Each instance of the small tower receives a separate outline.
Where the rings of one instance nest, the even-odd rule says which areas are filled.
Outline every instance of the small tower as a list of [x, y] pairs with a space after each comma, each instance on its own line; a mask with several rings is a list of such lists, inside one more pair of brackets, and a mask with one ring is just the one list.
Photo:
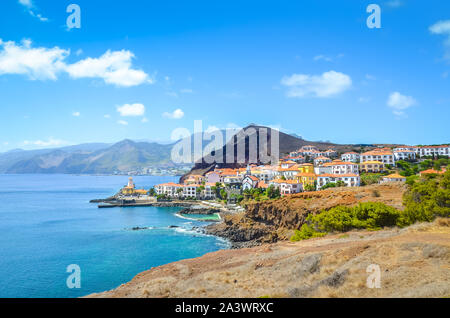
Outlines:
[[133, 183], [133, 178], [131, 177], [129, 177], [128, 183], [127, 187], [133, 189], [135, 188], [134, 181]]

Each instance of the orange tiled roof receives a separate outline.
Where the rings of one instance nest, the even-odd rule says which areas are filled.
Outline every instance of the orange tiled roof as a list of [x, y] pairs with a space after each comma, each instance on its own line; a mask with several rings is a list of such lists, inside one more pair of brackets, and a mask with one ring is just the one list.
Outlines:
[[359, 175], [355, 174], [322, 174], [317, 176], [319, 177], [317, 178], [322, 177], [329, 177], [333, 178], [346, 177], [359, 177]]

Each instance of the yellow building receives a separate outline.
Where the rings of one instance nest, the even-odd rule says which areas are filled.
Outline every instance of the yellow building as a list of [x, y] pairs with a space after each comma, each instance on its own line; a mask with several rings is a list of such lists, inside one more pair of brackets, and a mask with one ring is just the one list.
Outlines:
[[301, 173], [314, 174], [314, 165], [309, 163], [305, 163], [300, 165], [299, 169]]
[[144, 189], [136, 189], [132, 177], [129, 177], [129, 180], [127, 186], [123, 187], [121, 191], [121, 194], [126, 195], [132, 195], [130, 196], [137, 195], [147, 195], [148, 193], [148, 191]]
[[375, 173], [384, 172], [385, 170], [385, 164], [379, 161], [367, 161], [360, 164], [360, 171], [362, 172]]
[[314, 187], [317, 179], [317, 175], [314, 172], [314, 168], [313, 164], [305, 163], [306, 164], [301, 164], [299, 168], [300, 172], [301, 173], [297, 174], [296, 179], [302, 184], [303, 188], [304, 189], [305, 189], [307, 185]]

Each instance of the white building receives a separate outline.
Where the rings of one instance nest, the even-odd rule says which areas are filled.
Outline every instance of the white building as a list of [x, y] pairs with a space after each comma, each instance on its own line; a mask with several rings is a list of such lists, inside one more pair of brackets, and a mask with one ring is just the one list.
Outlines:
[[298, 193], [302, 191], [303, 191], [302, 184], [296, 180], [285, 180], [277, 179], [279, 180], [274, 180], [270, 181], [269, 185], [272, 185], [277, 188], [280, 189], [280, 194], [282, 195], [286, 195]]
[[407, 150], [394, 150], [394, 155], [395, 161], [404, 160], [415, 160], [416, 158], [416, 153], [415, 151]]
[[377, 149], [361, 154], [360, 159], [361, 163], [363, 163], [369, 161], [379, 161], [385, 164], [394, 165], [395, 165], [395, 160], [393, 152], [389, 149]]
[[348, 152], [346, 153], [345, 153], [341, 156], [341, 160], [345, 162], [351, 162], [358, 163], [360, 160], [360, 154], [359, 154], [355, 152]]
[[334, 160], [333, 162], [326, 164], [326, 165], [331, 167], [331, 174], [359, 174], [359, 168], [358, 164], [351, 162], [344, 162], [340, 160]]
[[360, 176], [356, 174], [345, 174], [341, 175], [335, 174], [325, 174], [321, 175], [317, 175], [317, 190], [319, 190], [324, 186], [329, 183], [336, 183], [340, 181], [344, 182], [347, 187], [356, 187], [360, 186]]
[[444, 145], [440, 146], [424, 146], [419, 148], [418, 151], [420, 157], [429, 156], [445, 156], [450, 157], [450, 146], [448, 145]]
[[332, 162], [332, 159], [329, 158], [324, 156], [320, 156], [314, 159], [314, 164], [315, 166], [319, 166], [329, 162]]

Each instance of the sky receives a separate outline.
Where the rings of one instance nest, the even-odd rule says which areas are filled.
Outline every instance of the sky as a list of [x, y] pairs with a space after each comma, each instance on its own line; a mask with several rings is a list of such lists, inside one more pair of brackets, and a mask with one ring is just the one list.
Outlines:
[[[279, 128], [285, 132], [298, 134], [308, 140], [328, 140], [338, 143], [442, 144], [450, 142], [450, 2], [432, 0], [338, 1], [176, 1], [36, 0], [2, 0], [0, 7], [0, 152], [18, 148], [35, 149], [93, 142], [116, 142], [126, 139], [168, 142], [174, 130], [181, 127], [193, 131], [195, 120], [202, 120], [203, 129], [241, 127], [254, 123]], [[380, 7], [381, 28], [369, 28], [367, 6], [373, 2]], [[71, 2], [80, 8], [80, 28], [74, 27], [73, 9], [67, 10]]]

